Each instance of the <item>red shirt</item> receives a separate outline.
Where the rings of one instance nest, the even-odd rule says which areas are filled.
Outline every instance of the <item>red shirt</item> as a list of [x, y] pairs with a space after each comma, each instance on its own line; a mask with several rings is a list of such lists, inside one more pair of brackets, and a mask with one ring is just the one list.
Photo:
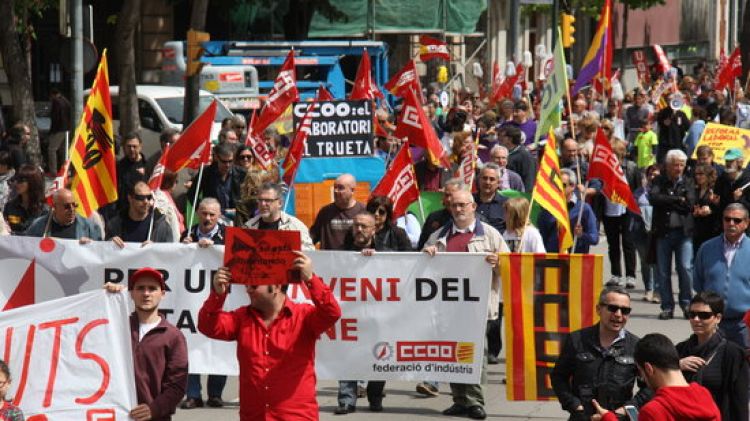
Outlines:
[[[711, 393], [704, 387], [696, 383], [691, 383], [687, 386], [674, 386], [660, 387], [656, 392], [653, 398], [642, 407], [638, 415], [638, 421], [721, 421], [720, 411], [713, 400]], [[617, 418], [613, 412], [607, 412], [600, 421], [617, 421]]]
[[267, 327], [259, 313], [249, 305], [230, 312], [221, 311], [227, 294], [221, 296], [212, 291], [199, 312], [198, 330], [209, 338], [237, 342], [237, 353], [240, 373], [240, 420], [277, 420], [282, 421], [305, 420], [318, 420], [318, 405], [316, 399], [316, 377], [314, 367], [316, 341], [320, 334], [332, 326], [341, 316], [339, 305], [329, 289], [318, 276], [313, 276], [308, 285], [311, 298], [315, 305], [297, 304], [287, 298], [282, 310], [274, 321]]

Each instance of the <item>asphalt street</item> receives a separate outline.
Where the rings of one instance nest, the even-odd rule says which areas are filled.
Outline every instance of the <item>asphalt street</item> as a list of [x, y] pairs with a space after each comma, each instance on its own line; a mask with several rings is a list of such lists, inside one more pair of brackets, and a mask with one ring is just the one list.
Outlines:
[[[337, 381], [319, 381], [318, 386], [318, 400], [320, 407], [320, 419], [324, 421], [365, 420], [411, 421], [420, 419], [458, 419], [444, 416], [440, 413], [452, 404], [449, 388], [447, 384], [440, 384], [440, 396], [432, 398], [423, 397], [415, 392], [415, 382], [387, 382], [385, 391], [386, 396], [383, 402], [384, 411], [380, 413], [369, 412], [366, 398], [358, 400], [357, 413], [342, 415], [334, 415], [333, 411], [337, 405]], [[566, 420], [567, 416], [556, 401], [540, 402], [533, 401], [511, 402], [506, 399], [506, 389], [502, 381], [505, 377], [504, 348], [501, 357], [501, 364], [489, 366], [488, 383], [485, 387], [486, 411], [490, 420]], [[632, 293], [632, 302], [633, 310], [626, 328], [640, 336], [653, 332], [663, 333], [676, 342], [683, 340], [691, 333], [688, 322], [680, 317], [666, 321], [658, 320], [659, 305], [643, 301], [643, 285], [639, 278], [637, 287]], [[226, 421], [239, 419], [237, 377], [230, 377], [223, 398], [228, 401], [233, 401], [223, 408], [208, 409], [179, 410], [173, 419], [179, 421], [196, 421], [209, 419], [213, 421]], [[602, 234], [600, 244], [591, 252], [604, 254], [604, 270], [605, 282], [609, 277], [609, 262], [606, 256], [606, 240]], [[674, 292], [677, 292], [676, 275], [673, 275]], [[679, 310], [675, 316], [681, 316]]]

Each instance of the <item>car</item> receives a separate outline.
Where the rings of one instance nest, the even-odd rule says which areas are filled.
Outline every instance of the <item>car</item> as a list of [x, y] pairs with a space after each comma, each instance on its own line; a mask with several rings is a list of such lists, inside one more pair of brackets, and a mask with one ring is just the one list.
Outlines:
[[[154, 85], [136, 85], [136, 91], [138, 98], [138, 107], [141, 128], [140, 133], [143, 143], [143, 148], [142, 152], [147, 160], [159, 150], [159, 135], [164, 129], [169, 127], [182, 130], [183, 126], [182, 122], [184, 101], [184, 88]], [[221, 122], [226, 118], [232, 117], [232, 112], [218, 100], [217, 110], [211, 132], [211, 139], [216, 139], [221, 128]], [[119, 86], [110, 86], [110, 93], [112, 105], [113, 130], [117, 139], [119, 124]], [[208, 91], [201, 90], [199, 94], [200, 101], [199, 106], [200, 112], [206, 109], [216, 97]], [[88, 96], [90, 90], [86, 90], [84, 95]]]

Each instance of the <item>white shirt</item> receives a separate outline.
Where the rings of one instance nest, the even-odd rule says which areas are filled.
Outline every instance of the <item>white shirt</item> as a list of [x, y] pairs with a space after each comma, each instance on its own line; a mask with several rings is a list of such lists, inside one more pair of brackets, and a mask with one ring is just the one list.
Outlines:
[[453, 234], [462, 233], [472, 233], [475, 231], [476, 223], [476, 218], [469, 226], [463, 229], [458, 228], [455, 224], [455, 222], [452, 226], [452, 232]]
[[141, 341], [145, 335], [153, 329], [159, 324], [161, 320], [156, 321], [158, 322], [150, 323], [140, 323], [139, 326], [139, 341]]

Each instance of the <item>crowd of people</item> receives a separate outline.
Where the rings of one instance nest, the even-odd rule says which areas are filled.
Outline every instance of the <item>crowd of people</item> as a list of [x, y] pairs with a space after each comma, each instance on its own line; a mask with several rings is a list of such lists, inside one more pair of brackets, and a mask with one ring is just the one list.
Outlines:
[[[696, 65], [695, 74], [668, 80], [658, 77], [650, 92], [639, 86], [617, 101], [588, 88], [574, 97], [555, 134], [559, 140], [560, 178], [575, 241], [572, 250], [559, 250], [557, 219], [543, 209], [532, 218], [530, 199], [545, 138], [535, 142], [541, 95], [536, 87], [523, 97], [502, 99], [497, 105], [466, 89], [455, 92], [454, 107], [442, 109], [436, 93], [427, 91], [424, 109], [450, 158], [453, 168], [437, 167], [422, 150], [414, 149], [414, 167], [420, 190], [443, 192], [443, 208], [426, 215], [406, 214], [395, 218], [392, 201], [377, 195], [362, 204], [355, 199], [356, 177], [342, 173], [333, 183], [333, 202], [321, 208], [310, 227], [285, 210], [287, 187], [281, 181], [278, 168], [262, 169], [242, 142], [248, 126], [240, 115], [226, 120], [212, 150], [212, 161], [199, 177], [196, 171], [166, 172], [156, 191], [147, 183], [164, 148], [179, 140], [179, 132], [167, 128], [160, 137], [161, 152], [146, 158], [138, 132], [124, 134], [119, 141], [121, 156], [117, 163], [118, 199], [87, 218], [78, 215], [73, 193], [65, 187], [45, 198], [45, 179], [58, 171], [60, 143], [59, 123], [47, 141], [47, 170], [30, 162], [23, 151], [30, 132], [22, 123], [13, 126], [0, 148], [0, 234], [58, 237], [86, 242], [110, 240], [122, 248], [126, 243], [181, 242], [206, 247], [223, 244], [227, 225], [269, 230], [299, 230], [303, 249], [354, 250], [369, 256], [379, 251], [472, 252], [487, 254], [487, 263], [494, 268], [487, 317], [487, 363], [499, 364], [503, 302], [497, 256], [498, 252], [587, 253], [598, 242], [603, 227], [611, 270], [598, 304], [599, 324], [569, 335], [551, 381], [563, 408], [576, 420], [615, 411], [622, 416], [629, 405], [641, 408], [654, 419], [697, 419], [665, 409], [653, 409], [657, 403], [676, 399], [673, 390], [693, 382], [706, 386], [688, 395], [712, 403], [701, 407], [731, 420], [748, 419], [748, 369], [744, 353], [750, 346], [744, 315], [750, 308], [750, 273], [739, 264], [750, 251], [747, 239], [750, 174], [741, 149], [727, 149], [720, 166], [711, 147], [697, 143], [709, 120], [734, 126], [739, 91], [729, 101], [722, 90], [713, 89], [707, 67]], [[283, 286], [248, 288], [252, 311], [228, 313], [221, 311], [229, 273], [220, 269], [199, 319], [199, 330], [208, 337], [237, 341], [248, 356], [240, 359], [241, 419], [255, 419], [266, 413], [280, 419], [314, 419], [317, 412], [310, 364], [315, 337], [337, 319], [341, 313], [327, 287], [313, 274], [309, 259], [301, 253], [296, 263], [313, 293], [314, 309], [298, 310], [285, 296]], [[139, 303], [137, 294], [157, 294], [165, 290], [163, 277], [147, 270], [130, 278], [137, 312], [132, 322], [139, 404], [132, 412], [134, 419], [168, 419], [178, 404], [185, 409], [223, 406], [224, 376], [209, 376], [205, 396], [198, 375], [188, 374], [187, 356], [176, 351], [175, 373], [160, 379], [142, 377], [157, 364], [143, 339], [160, 332], [159, 346], [183, 347], [166, 321]], [[659, 304], [658, 319], [672, 319], [677, 305], [695, 333], [675, 348], [666, 338], [652, 334], [641, 340], [625, 330], [639, 259], [644, 301]], [[589, 159], [599, 132], [607, 138], [640, 209], [640, 215], [604, 196], [602, 180], [588, 178]], [[384, 383], [341, 379], [336, 414], [355, 412], [358, 398], [367, 397], [370, 411], [383, 411]], [[442, 413], [485, 419], [482, 385], [450, 384], [454, 404]], [[274, 339], [283, 351], [294, 341], [304, 341], [305, 350], [293, 360], [281, 353], [264, 357], [265, 373], [253, 359], [266, 349], [249, 339], [282, 327], [272, 323], [280, 318], [294, 334]], [[378, 107], [375, 117], [386, 132], [375, 137], [376, 154], [388, 166], [402, 143], [392, 136], [399, 110]], [[277, 393], [268, 392], [268, 371], [282, 369], [294, 370], [298, 391], [291, 400], [289, 385], [274, 385]], [[262, 137], [279, 162], [285, 157], [290, 140], [269, 128]], [[473, 185], [456, 176], [467, 155], [474, 159]], [[420, 394], [436, 396], [440, 385], [426, 380], [415, 387]], [[653, 96], [659, 83], [672, 83], [667, 98]], [[679, 289], [676, 304], [671, 281], [673, 254]], [[51, 98], [64, 112], [65, 100], [56, 91]], [[642, 389], [632, 395], [640, 371]], [[297, 323], [306, 323], [311, 330], [299, 333]], [[0, 363], [0, 380], [11, 375]], [[148, 288], [137, 286], [142, 277]]]

